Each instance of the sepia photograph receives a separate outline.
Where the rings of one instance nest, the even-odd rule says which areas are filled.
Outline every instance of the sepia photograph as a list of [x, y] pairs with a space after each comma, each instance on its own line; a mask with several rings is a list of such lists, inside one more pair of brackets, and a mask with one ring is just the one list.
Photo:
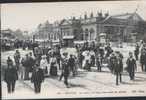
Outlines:
[[89, 98], [112, 97], [139, 97], [146, 96], [146, 23], [146, 0], [121, 1], [103, 1], [57, 2], [48, 2], [26, 3], [6, 3], [0, 4], [1, 30], [1, 83], [2, 99], [50, 99], [73, 98]]

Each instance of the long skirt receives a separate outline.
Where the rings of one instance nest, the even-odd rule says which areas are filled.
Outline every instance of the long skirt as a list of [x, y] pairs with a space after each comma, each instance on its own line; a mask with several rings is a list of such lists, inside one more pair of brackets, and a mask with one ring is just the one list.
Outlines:
[[57, 76], [57, 66], [51, 65], [50, 70], [50, 75], [53, 76]]

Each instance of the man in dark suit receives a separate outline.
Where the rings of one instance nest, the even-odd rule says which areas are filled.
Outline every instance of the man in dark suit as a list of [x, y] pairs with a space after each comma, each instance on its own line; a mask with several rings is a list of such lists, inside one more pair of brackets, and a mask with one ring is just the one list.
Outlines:
[[111, 56], [110, 55], [113, 51], [109, 43], [106, 48], [105, 46], [105, 49], [107, 52], [105, 56], [107, 57]]
[[114, 69], [116, 65], [117, 59], [115, 53], [112, 53], [109, 60], [109, 68], [112, 74], [113, 72], [114, 74]]
[[14, 64], [13, 63], [13, 62], [11, 58], [9, 56], [7, 60], [7, 65], [8, 67]]
[[68, 84], [69, 70], [68, 58], [67, 57], [68, 53], [63, 53], [64, 57], [63, 59], [62, 57], [62, 72], [60, 78], [60, 82], [63, 76], [64, 78], [64, 84], [65, 84], [67, 88], [69, 88]]
[[143, 72], [145, 70], [146, 72], [146, 50], [143, 50], [141, 53], [140, 58], [141, 68]]
[[139, 45], [137, 43], [134, 51], [134, 52], [136, 60], [138, 60], [139, 52]]
[[103, 47], [101, 47], [99, 48], [99, 52], [101, 59], [101, 64], [102, 64], [104, 59], [104, 55], [105, 51], [104, 51]]
[[32, 63], [30, 59], [29, 60], [29, 56], [30, 55], [26, 54], [26, 57], [23, 63], [23, 64], [25, 71], [24, 80], [29, 80], [29, 72], [31, 67], [31, 63]]
[[96, 61], [97, 71], [101, 72], [101, 58], [99, 54], [96, 54]]
[[128, 58], [126, 63], [127, 65], [127, 70], [129, 74], [130, 78], [130, 80], [134, 80], [135, 75], [135, 71], [137, 68], [136, 64], [136, 60], [133, 58], [133, 56], [132, 52], [129, 52], [129, 58]]
[[29, 58], [28, 62], [29, 60], [29, 65], [30, 69], [29, 67], [29, 72], [32, 72], [34, 64], [35, 64], [35, 60], [32, 55], [32, 52], [30, 52], [28, 56], [30, 56], [27, 58]]
[[18, 77], [17, 70], [13, 65], [12, 63], [11, 65], [9, 65], [5, 71], [4, 77], [4, 81], [7, 83], [8, 93], [11, 93], [15, 91], [15, 84], [17, 79], [18, 81]]
[[44, 74], [42, 69], [38, 67], [40, 66], [36, 64], [32, 73], [31, 82], [34, 83], [35, 93], [40, 93], [41, 89], [41, 84], [44, 80]]
[[118, 83], [120, 78], [120, 82], [122, 82], [122, 78], [123, 66], [122, 58], [121, 58], [119, 53], [116, 53], [116, 63], [115, 61], [116, 65], [114, 69], [114, 70], [116, 77], [116, 85], [120, 84]]
[[19, 72], [20, 62], [20, 58], [21, 58], [19, 50], [16, 50], [15, 54], [14, 55], [14, 59], [16, 66], [16, 67]]
[[68, 65], [70, 66], [70, 69], [73, 74], [74, 77], [75, 75], [75, 58], [74, 60], [73, 55], [70, 55], [70, 57], [68, 61]]

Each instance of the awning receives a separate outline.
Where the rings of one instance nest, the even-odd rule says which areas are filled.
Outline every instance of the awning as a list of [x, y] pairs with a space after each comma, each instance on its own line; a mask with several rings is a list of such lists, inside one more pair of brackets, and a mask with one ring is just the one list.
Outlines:
[[35, 39], [35, 41], [41, 42], [48, 41], [48, 39]]
[[106, 36], [106, 33], [101, 33], [98, 35], [102, 36]]
[[68, 36], [63, 36], [63, 39], [74, 39], [74, 36], [72, 35]]
[[129, 33], [132, 35], [137, 35], [139, 33]]
[[55, 40], [52, 40], [53, 43], [58, 43], [59, 41], [59, 39]]
[[87, 41], [74, 41], [75, 44], [82, 44], [86, 42]]

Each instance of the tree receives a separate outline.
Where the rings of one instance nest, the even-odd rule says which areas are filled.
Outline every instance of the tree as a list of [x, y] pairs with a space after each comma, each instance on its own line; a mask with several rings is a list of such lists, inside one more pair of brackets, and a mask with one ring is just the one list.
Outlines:
[[20, 29], [18, 29], [15, 31], [14, 32], [15, 37], [20, 38], [18, 39], [23, 39], [24, 38], [23, 33]]

